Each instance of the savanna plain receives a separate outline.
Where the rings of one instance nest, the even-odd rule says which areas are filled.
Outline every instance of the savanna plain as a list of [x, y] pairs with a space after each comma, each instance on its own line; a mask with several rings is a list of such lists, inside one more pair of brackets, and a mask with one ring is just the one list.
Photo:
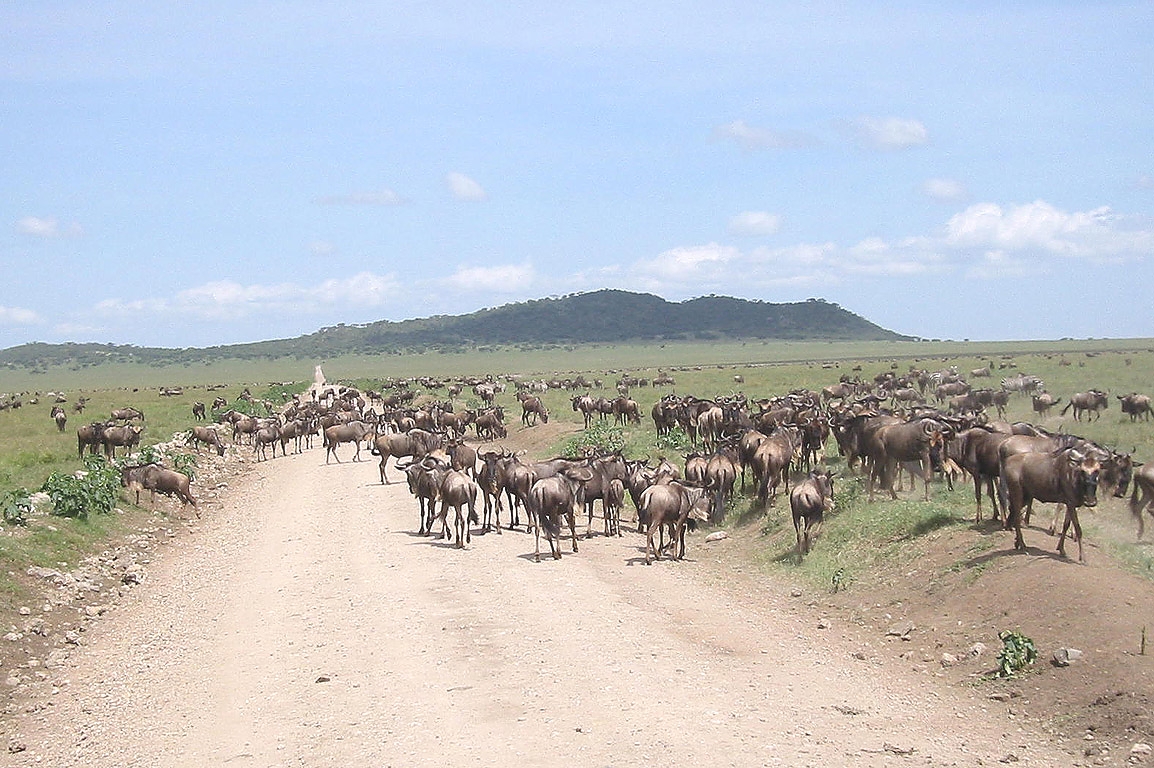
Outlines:
[[[1152, 761], [1154, 684], [1146, 628], [1154, 628], [1154, 557], [1131, 512], [1129, 494], [1082, 509], [1086, 562], [1058, 555], [1048, 509], [1036, 509], [1021, 552], [989, 511], [975, 523], [973, 482], [935, 479], [927, 502], [920, 486], [868, 502], [863, 475], [847, 467], [831, 437], [823, 463], [835, 472], [835, 503], [810, 554], [799, 562], [787, 497], [761, 508], [749, 488], [734, 495], [721, 522], [689, 534], [685, 560], [660, 559], [648, 567], [628, 501], [623, 535], [581, 538], [579, 552], [533, 562], [534, 537], [523, 529], [473, 534], [464, 550], [418, 533], [417, 506], [391, 462], [386, 485], [367, 449], [355, 463], [349, 446], [331, 463], [320, 446], [263, 460], [225, 429], [225, 456], [184, 446], [195, 402], [239, 404], [244, 391], [276, 408], [308, 386], [319, 363], [330, 381], [376, 391], [403, 377], [422, 403], [449, 399], [445, 385], [469, 376], [503, 381], [508, 437], [487, 445], [545, 459], [593, 443], [619, 446], [628, 458], [682, 462], [692, 446], [683, 434], [659, 437], [647, 413], [668, 392], [707, 398], [743, 393], [751, 401], [834, 384], [841, 378], [955, 368], [979, 388], [1021, 373], [1036, 375], [1061, 403], [1041, 417], [1025, 394], [1012, 394], [1005, 419], [1080, 435], [1145, 462], [1154, 457], [1154, 423], [1122, 415], [1117, 396], [1154, 389], [1154, 340], [1009, 343], [793, 344], [760, 342], [296, 360], [259, 360], [170, 368], [124, 365], [0, 372], [2, 402], [22, 402], [0, 411], [0, 494], [6, 509], [0, 533], [0, 682], [4, 693], [0, 763], [14, 765], [316, 765], [525, 764], [640, 765], [657, 761], [717, 765], [1122, 765]], [[73, 517], [13, 510], [13, 499], [87, 466], [77, 455], [76, 429], [126, 406], [144, 411], [143, 451], [190, 471], [197, 508], [120, 489], [112, 512]], [[664, 371], [675, 384], [630, 388], [644, 415], [640, 424], [584, 426], [565, 389], [544, 392], [549, 422], [522, 425], [513, 382], [584, 378], [603, 382], [590, 393], [613, 397], [622, 374], [652, 379]], [[1085, 421], [1060, 412], [1073, 392], [1108, 391], [1110, 407]], [[1008, 675], [1000, 672], [1018, 639], [1028, 640], [1037, 658]], [[457, 410], [481, 405], [467, 385], [452, 401]], [[68, 417], [62, 432], [49, 415], [58, 398]]]

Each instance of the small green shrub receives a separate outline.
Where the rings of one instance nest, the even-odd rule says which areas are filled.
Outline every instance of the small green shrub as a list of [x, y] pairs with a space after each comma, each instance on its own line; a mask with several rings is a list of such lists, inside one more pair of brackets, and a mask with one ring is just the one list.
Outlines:
[[108, 463], [100, 456], [87, 456], [85, 462], [85, 472], [73, 474], [54, 472], [47, 478], [41, 490], [49, 495], [53, 503], [53, 514], [58, 516], [85, 519], [92, 513], [108, 514], [115, 508], [121, 479], [116, 468]]
[[29, 492], [21, 487], [10, 491], [0, 498], [0, 510], [2, 510], [4, 522], [16, 525], [26, 524], [31, 513], [32, 506]]
[[658, 451], [679, 452], [684, 452], [690, 450], [692, 446], [691, 442], [684, 430], [680, 427], [673, 427], [670, 431], [662, 435], [657, 436], [654, 442], [654, 446]]
[[184, 454], [175, 454], [170, 457], [175, 470], [184, 474], [189, 477], [190, 481], [196, 479], [197, 457], [193, 454], [182, 453]]
[[1003, 631], [998, 634], [1003, 643], [1003, 647], [997, 657], [999, 666], [997, 674], [1001, 677], [1011, 677], [1026, 667], [1033, 664], [1037, 658], [1037, 651], [1032, 639], [1017, 631]]
[[626, 442], [623, 427], [605, 424], [594, 424], [588, 429], [578, 433], [565, 442], [564, 449], [564, 455], [574, 457], [584, 456], [590, 449], [599, 453], [608, 452], [624, 451]]

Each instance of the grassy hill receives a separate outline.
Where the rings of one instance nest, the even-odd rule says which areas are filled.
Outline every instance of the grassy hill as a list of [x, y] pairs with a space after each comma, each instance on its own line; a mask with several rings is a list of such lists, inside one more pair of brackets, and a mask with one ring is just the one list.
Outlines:
[[485, 346], [532, 348], [558, 344], [619, 343], [646, 341], [708, 341], [742, 339], [874, 341], [913, 340], [875, 325], [835, 304], [816, 299], [798, 303], [777, 304], [718, 296], [707, 296], [681, 302], [669, 302], [657, 296], [616, 290], [601, 291], [516, 303], [459, 316], [437, 316], [400, 322], [382, 321], [364, 325], [338, 325], [296, 338], [216, 347], [176, 349], [104, 344], [27, 344], [0, 351], [0, 367], [31, 369], [63, 365], [88, 367], [108, 362], [155, 364], [209, 363], [223, 359], [329, 358], [347, 354], [408, 354], [431, 350], [448, 351]]

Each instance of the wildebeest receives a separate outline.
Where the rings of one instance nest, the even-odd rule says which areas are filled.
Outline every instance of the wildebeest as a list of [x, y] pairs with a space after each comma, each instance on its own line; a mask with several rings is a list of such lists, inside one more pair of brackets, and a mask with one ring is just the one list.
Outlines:
[[1061, 398], [1056, 398], [1048, 392], [1042, 392], [1032, 396], [1032, 408], [1039, 416], [1044, 417], [1048, 415], [1050, 409], [1061, 402]]
[[67, 420], [67, 415], [63, 408], [58, 405], [52, 407], [50, 415], [60, 432], [64, 432]]
[[204, 403], [196, 400], [192, 405], [191, 409], [193, 417], [198, 420], [207, 420], [206, 407]]
[[592, 477], [592, 471], [586, 467], [567, 467], [554, 475], [536, 480], [529, 491], [526, 506], [535, 520], [535, 547], [534, 562], [540, 562], [540, 535], [544, 532], [554, 559], [561, 559], [560, 538], [562, 521], [567, 522], [570, 530], [573, 554], [578, 552], [578, 546], [575, 525], [576, 506], [581, 502], [581, 486]]
[[924, 488], [924, 500], [929, 501], [929, 483], [932, 476], [931, 453], [935, 447], [944, 445], [944, 437], [948, 429], [943, 423], [931, 418], [921, 418], [906, 423], [883, 426], [876, 430], [867, 445], [867, 453], [872, 463], [867, 483], [869, 500], [873, 500], [875, 478], [879, 480], [882, 488], [890, 493], [892, 499], [898, 498], [893, 484], [900, 465], [920, 464], [920, 470]]
[[429, 470], [419, 461], [414, 460], [405, 465], [398, 464], [397, 468], [405, 473], [408, 487], [410, 492], [418, 502], [419, 512], [419, 534], [431, 533], [432, 526], [435, 515], [435, 504], [438, 494], [436, 480]]
[[530, 395], [523, 398], [521, 401], [523, 412], [522, 417], [522, 421], [525, 426], [532, 426], [536, 424], [539, 418], [542, 423], [548, 423], [548, 412], [546, 406], [538, 397]]
[[103, 446], [103, 437], [104, 431], [108, 425], [104, 423], [96, 422], [81, 427], [77, 430], [78, 450], [78, 458], [82, 458], [86, 446], [89, 450], [89, 453], [95, 455], [98, 446]]
[[1130, 416], [1131, 422], [1136, 421], [1140, 416], [1144, 420], [1148, 421], [1153, 413], [1151, 406], [1151, 398], [1147, 395], [1135, 393], [1131, 393], [1126, 395], [1118, 395], [1122, 412]]
[[454, 530], [456, 537], [456, 546], [463, 549], [471, 540], [469, 522], [479, 522], [476, 510], [476, 501], [479, 489], [475, 481], [463, 472], [454, 469], [442, 459], [432, 456], [426, 456], [420, 463], [431, 473], [437, 488], [437, 497], [441, 503], [440, 510], [436, 518], [442, 521], [442, 528], [446, 538], [450, 538], [448, 530], [447, 514], [450, 506], [455, 510]]
[[800, 446], [801, 438], [800, 431], [793, 427], [779, 427], [763, 441], [759, 444], [754, 454], [752, 463], [754, 476], [758, 483], [757, 497], [759, 506], [766, 507], [773, 503], [779, 483], [784, 481], [787, 492], [789, 487], [789, 470], [795, 453]]
[[106, 458], [111, 459], [115, 457], [115, 447], [124, 447], [126, 454], [130, 453], [134, 447], [139, 444], [143, 427], [135, 425], [128, 424], [123, 426], [106, 426], [103, 431], [101, 440], [103, 444]]
[[1100, 466], [1098, 460], [1073, 448], [1065, 448], [1049, 453], [1019, 453], [1007, 457], [1003, 463], [1002, 480], [1005, 484], [1008, 501], [1008, 521], [1015, 531], [1015, 550], [1025, 550], [1022, 528], [1022, 511], [1032, 500], [1062, 503], [1067, 509], [1057, 551], [1065, 557], [1065, 538], [1071, 525], [1079, 547], [1079, 561], [1084, 562], [1082, 531], [1076, 510], [1082, 506], [1096, 506]]
[[688, 486], [676, 481], [651, 485], [642, 493], [639, 514], [649, 522], [646, 537], [645, 562], [648, 566], [655, 559], [660, 559], [660, 553], [654, 546], [654, 536], [665, 527], [671, 536], [668, 547], [673, 549], [673, 559], [683, 559], [685, 554], [685, 533], [687, 528], [696, 527], [697, 522], [707, 520], [710, 501], [704, 488]]
[[833, 482], [834, 474], [823, 468], [810, 472], [807, 478], [793, 488], [790, 494], [790, 504], [797, 542], [797, 554], [799, 562], [810, 550], [812, 539], [816, 537], [826, 512], [832, 511], [834, 502], [833, 491]]
[[405, 433], [378, 433], [374, 439], [371, 451], [372, 455], [380, 457], [379, 470], [382, 484], [390, 483], [387, 477], [386, 466], [390, 456], [395, 458], [411, 456], [417, 461], [443, 445], [443, 436], [437, 433], [415, 428]]
[[1136, 519], [1138, 526], [1137, 539], [1141, 541], [1144, 531], [1144, 522], [1143, 511], [1147, 511], [1154, 517], [1154, 464], [1147, 464], [1139, 467], [1133, 474], [1133, 489], [1129, 504], [1131, 512]]
[[139, 505], [140, 490], [150, 490], [153, 502], [157, 491], [165, 495], [178, 497], [182, 503], [192, 505], [199, 519], [200, 515], [195, 498], [190, 493], [190, 478], [183, 473], [168, 469], [155, 463], [122, 467], [120, 480], [127, 489], [135, 491], [135, 503]]
[[204, 426], [194, 425], [188, 433], [188, 440], [185, 442], [191, 442], [199, 454], [201, 444], [206, 444], [214, 447], [220, 457], [225, 455], [225, 446], [218, 433], [214, 428]]
[[362, 439], [371, 432], [370, 426], [361, 421], [353, 421], [346, 424], [339, 424], [331, 426], [324, 430], [324, 443], [326, 450], [326, 464], [328, 464], [330, 455], [341, 463], [336, 453], [337, 446], [345, 442], [354, 442], [356, 450], [353, 459], [354, 463], [359, 460]]
[[145, 421], [143, 412], [138, 409], [131, 407], [115, 409], [111, 412], [111, 418], [115, 420], [127, 421], [137, 419]]
[[982, 497], [981, 486], [984, 481], [995, 519], [999, 516], [999, 500], [996, 494], [995, 484], [1000, 474], [1001, 469], [998, 449], [1002, 442], [1011, 437], [1010, 434], [997, 432], [981, 427], [974, 427], [961, 433], [952, 441], [956, 449], [954, 453], [959, 464], [970, 474], [974, 481], [974, 493], [976, 506], [975, 523], [982, 521]]
[[[266, 448], [271, 445], [272, 458], [275, 458], [275, 447], [281, 440], [281, 434], [280, 425], [275, 422], [265, 422], [253, 435], [253, 441], [254, 453], [258, 461], [267, 459]], [[358, 443], [358, 456], [359, 454], [359, 441]], [[326, 453], [326, 463], [328, 458]]]
[[1096, 389], [1092, 389], [1088, 391], [1073, 394], [1065, 407], [1061, 410], [1060, 415], [1065, 415], [1068, 410], [1073, 409], [1073, 416], [1076, 421], [1080, 421], [1083, 412], [1092, 412], [1096, 420], [1101, 417], [1099, 411], [1108, 408], [1109, 401], [1107, 393]]

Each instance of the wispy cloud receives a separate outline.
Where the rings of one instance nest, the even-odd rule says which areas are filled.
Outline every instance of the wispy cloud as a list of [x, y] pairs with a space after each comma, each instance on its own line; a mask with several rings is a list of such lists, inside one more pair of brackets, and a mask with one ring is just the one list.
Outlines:
[[865, 147], [882, 150], [900, 150], [927, 144], [929, 139], [928, 132], [924, 124], [917, 120], [894, 117], [879, 118], [866, 116], [857, 119], [852, 124], [855, 135], [859, 143]]
[[268, 313], [312, 314], [335, 308], [367, 308], [384, 306], [391, 295], [395, 295], [400, 286], [394, 276], [362, 272], [347, 278], [333, 278], [314, 285], [302, 285], [291, 283], [243, 285], [233, 281], [214, 281], [182, 291], [170, 297], [154, 297], [127, 301], [116, 298], [103, 300], [95, 306], [100, 314], [117, 316], [124, 315], [164, 317], [175, 315], [218, 321], [235, 320]]
[[762, 211], [745, 211], [731, 218], [728, 225], [728, 232], [733, 235], [744, 236], [762, 236], [771, 235], [777, 232], [781, 223], [781, 217], [773, 213]]
[[466, 175], [458, 172], [453, 172], [446, 175], [446, 182], [453, 197], [463, 201], [484, 201], [487, 197], [486, 191], [478, 182]]
[[34, 311], [19, 307], [11, 307], [0, 305], [0, 325], [31, 325], [41, 322], [40, 316]]
[[18, 233], [29, 236], [50, 239], [65, 237], [76, 237], [84, 234], [81, 226], [75, 222], [64, 224], [55, 218], [46, 217], [26, 216], [16, 222], [15, 227]]
[[532, 265], [527, 263], [518, 265], [505, 265], [460, 267], [444, 281], [448, 286], [460, 292], [473, 292], [518, 293], [528, 289], [534, 284], [536, 273]]
[[395, 206], [405, 204], [407, 201], [394, 191], [390, 189], [383, 189], [378, 191], [356, 192], [344, 194], [323, 196], [316, 199], [316, 203], [320, 205], [373, 206]]
[[968, 197], [968, 192], [964, 184], [954, 179], [944, 178], [933, 178], [925, 180], [920, 187], [921, 193], [934, 200], [945, 203], [955, 203], [963, 201]]
[[811, 146], [817, 142], [814, 138], [806, 134], [798, 132], [780, 132], [749, 125], [743, 120], [737, 120], [714, 129], [713, 136], [716, 140], [732, 141], [744, 150], [748, 151], [778, 149], [793, 149]]

